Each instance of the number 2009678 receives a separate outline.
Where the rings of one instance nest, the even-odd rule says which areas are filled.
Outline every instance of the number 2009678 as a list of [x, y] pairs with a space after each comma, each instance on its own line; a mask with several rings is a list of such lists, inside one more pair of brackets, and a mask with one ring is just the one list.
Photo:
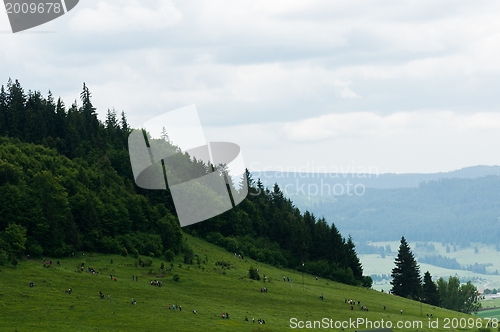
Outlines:
[[60, 13], [63, 9], [60, 2], [52, 3], [46, 2], [48, 3], [10, 3], [6, 2], [5, 5], [7, 14], [30, 13], [56, 13], [56, 14]]

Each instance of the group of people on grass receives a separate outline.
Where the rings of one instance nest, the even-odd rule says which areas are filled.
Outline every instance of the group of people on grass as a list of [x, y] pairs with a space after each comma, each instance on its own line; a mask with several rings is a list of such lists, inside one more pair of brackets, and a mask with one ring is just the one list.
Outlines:
[[[94, 274], [94, 275], [98, 273], [98, 271], [96, 269], [89, 267], [87, 268], [87, 272]], [[83, 264], [82, 267], [83, 269]]]
[[155, 279], [156, 280], [151, 280], [150, 283], [151, 286], [155, 286], [162, 287], [162, 281], [158, 281]]
[[[344, 303], [349, 304], [350, 306], [350, 310], [354, 310], [354, 305], [356, 305], [356, 302], [361, 311], [362, 310], [368, 311], [368, 307], [361, 305], [361, 302], [345, 298]], [[385, 306], [384, 309], [385, 311]]]
[[234, 258], [238, 258], [244, 260], [244, 256], [239, 254], [234, 253]]
[[[257, 319], [258, 324], [265, 324], [265, 320], [259, 318], [258, 321]], [[245, 316], [245, 321], [248, 322], [249, 320], [247, 316]], [[255, 319], [253, 318], [252, 317], [252, 322], [255, 323]]]
[[182, 307], [180, 306], [181, 305], [177, 306], [174, 304], [168, 304], [168, 309], [171, 310], [175, 310], [179, 309], [177, 310], [182, 311]]

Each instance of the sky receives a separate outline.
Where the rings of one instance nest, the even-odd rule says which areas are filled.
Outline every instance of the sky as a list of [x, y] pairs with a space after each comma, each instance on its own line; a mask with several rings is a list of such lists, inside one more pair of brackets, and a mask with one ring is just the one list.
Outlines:
[[449, 171], [473, 165], [500, 165], [500, 92], [500, 2], [436, 1], [297, 1], [293, 0], [253, 1], [84, 0], [62, 17], [24, 32], [12, 34], [6, 12], [0, 11], [0, 82], [6, 83], [9, 77], [19, 80], [25, 90], [40, 90], [45, 97], [49, 89], [69, 106], [79, 95], [84, 81], [93, 95], [93, 102], [102, 120], [110, 107], [125, 112], [131, 125], [138, 128], [150, 119], [172, 110], [194, 104], [197, 108], [207, 141], [227, 141], [239, 144], [246, 166], [251, 170], [322, 171], [396, 173]]

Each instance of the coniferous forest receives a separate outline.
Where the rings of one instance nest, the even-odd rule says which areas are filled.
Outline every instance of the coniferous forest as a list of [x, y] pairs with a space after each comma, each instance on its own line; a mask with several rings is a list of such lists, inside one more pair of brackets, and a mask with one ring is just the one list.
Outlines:
[[[20, 83], [10, 80], [0, 87], [0, 264], [16, 264], [22, 256], [66, 256], [77, 250], [138, 256], [169, 257], [173, 254], [184, 254], [188, 262], [192, 251], [183, 239], [169, 190], [145, 190], [135, 186], [128, 151], [128, 136], [131, 130], [124, 112], [120, 114], [108, 109], [104, 123], [98, 119], [89, 88], [84, 84], [79, 100], [69, 105], [54, 97], [50, 91], [44, 97], [40, 91], [24, 90]], [[272, 189], [264, 188], [259, 179], [252, 179], [248, 171], [249, 193], [246, 199], [235, 208], [209, 220], [186, 227], [184, 231], [203, 238], [232, 252], [281, 267], [291, 268], [345, 283], [371, 285], [371, 278], [362, 276], [362, 268], [351, 237], [343, 238], [336, 227], [306, 211], [302, 213], [283, 193], [277, 184]], [[186, 171], [204, 174], [208, 166], [192, 160], [188, 154], [181, 154], [179, 162], [184, 164]]]

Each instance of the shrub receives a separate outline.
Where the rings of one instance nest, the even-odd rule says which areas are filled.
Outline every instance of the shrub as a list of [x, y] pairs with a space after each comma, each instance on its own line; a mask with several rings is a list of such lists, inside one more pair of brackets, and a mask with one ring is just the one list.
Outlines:
[[176, 273], [173, 277], [173, 281], [178, 282], [180, 282], [180, 276], [177, 274]]
[[369, 276], [363, 276], [362, 281], [362, 283], [363, 287], [370, 288], [372, 287], [373, 283], [373, 281], [371, 277]]
[[0, 266], [4, 266], [3, 265], [8, 262], [8, 256], [6, 252], [1, 249], [0, 250]]
[[184, 257], [184, 263], [187, 264], [192, 264], [194, 259], [194, 252], [190, 246], [186, 245], [183, 247]]
[[137, 261], [137, 264], [141, 266], [142, 267], [148, 267], [152, 265], [152, 260], [149, 258], [147, 258], [143, 260], [140, 257]]
[[19, 262], [16, 256], [15, 255], [11, 255], [11, 263], [13, 266], [17, 266]]
[[249, 278], [253, 280], [260, 280], [260, 277], [258, 272], [257, 269], [255, 269], [252, 265], [249, 269]]
[[238, 240], [232, 237], [226, 237], [224, 243], [225, 241], [224, 246], [228, 251], [233, 253], [239, 251], [239, 249], [240, 245]]
[[27, 250], [31, 257], [39, 257], [43, 254], [43, 250], [42, 246], [37, 243], [38, 242], [33, 241], [33, 242], [28, 243]]
[[171, 262], [173, 261], [175, 256], [173, 251], [171, 249], [167, 249], [169, 250], [166, 250], [164, 254], [165, 258], [165, 259], [167, 262]]

